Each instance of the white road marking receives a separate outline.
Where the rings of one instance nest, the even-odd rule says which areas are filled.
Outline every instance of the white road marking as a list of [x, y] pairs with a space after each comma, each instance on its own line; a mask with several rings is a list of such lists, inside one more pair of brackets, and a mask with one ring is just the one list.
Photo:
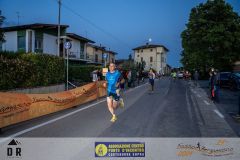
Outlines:
[[204, 102], [206, 105], [210, 105], [210, 103], [208, 103], [205, 99]]
[[[6, 141], [23, 134], [29, 132], [33, 130], [41, 127], [52, 123], [67, 117], [79, 112], [85, 110], [94, 106], [101, 103], [106, 101], [106, 99], [99, 101], [95, 103], [88, 105], [84, 107], [71, 112], [66, 114], [53, 119], [46, 122], [44, 122], [35, 126], [21, 131], [14, 134], [7, 136], [9, 137], [3, 138], [5, 137], [0, 137], [0, 144]], [[126, 91], [126, 93], [132, 91], [137, 88], [138, 88], [147, 84], [148, 83], [141, 85], [130, 90]]]
[[197, 92], [191, 88], [191, 91], [196, 94]]
[[219, 117], [224, 118], [224, 114], [223, 116], [216, 108], [214, 111]]
[[0, 143], [2, 143], [2, 142], [12, 138], [23, 134], [33, 130], [49, 124], [62, 119], [72, 115], [79, 112], [92, 107], [105, 101], [107, 100], [105, 99], [103, 100], [102, 100], [98, 102], [91, 104], [87, 106], [71, 112], [67, 114], [63, 115], [48, 121], [37, 125], [33, 127], [26, 129], [11, 135], [7, 138], [5, 138], [2, 140], [0, 140]]

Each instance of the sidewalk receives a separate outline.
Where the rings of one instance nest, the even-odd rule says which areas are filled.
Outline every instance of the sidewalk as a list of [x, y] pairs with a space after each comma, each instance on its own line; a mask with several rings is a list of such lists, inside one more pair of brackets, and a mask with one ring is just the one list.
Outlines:
[[199, 108], [199, 115], [202, 119], [202, 123], [200, 125], [200, 130], [203, 137], [207, 137], [205, 136], [212, 137], [236, 137], [237, 135], [230, 125], [228, 124], [227, 119], [229, 119], [229, 115], [226, 114], [219, 110], [219, 109], [216, 104], [215, 104], [208, 98], [208, 94], [207, 93], [208, 89], [206, 85], [206, 81], [205, 83], [199, 83], [197, 87], [195, 86], [193, 81], [188, 81], [189, 87], [192, 94], [191, 96], [194, 102], [195, 99], [197, 105]]

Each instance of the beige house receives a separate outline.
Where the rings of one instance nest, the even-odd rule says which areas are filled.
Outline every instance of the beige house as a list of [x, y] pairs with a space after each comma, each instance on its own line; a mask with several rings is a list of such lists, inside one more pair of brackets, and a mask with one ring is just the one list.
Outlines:
[[169, 51], [166, 47], [162, 45], [158, 45], [150, 44], [147, 43], [146, 45], [140, 46], [133, 49], [134, 53], [134, 61], [139, 63], [145, 61], [146, 65], [145, 66], [145, 70], [150, 70], [148, 69], [152, 68], [157, 71], [157, 73], [161, 72], [162, 73], [167, 73], [167, 52]]
[[114, 63], [115, 63], [116, 58], [115, 57], [117, 53], [113, 51], [109, 50], [104, 53], [106, 53], [108, 54], [107, 58], [108, 56], [107, 60], [107, 64]]
[[[72, 45], [70, 50], [69, 57], [70, 60], [80, 60], [85, 61], [86, 59], [86, 49], [87, 49], [86, 45], [89, 43], [95, 43], [95, 42], [91, 40], [81, 36], [74, 33], [66, 33], [66, 38], [65, 40], [71, 41], [71, 45]], [[60, 55], [62, 53], [64, 46], [63, 48], [63, 43], [61, 43], [60, 46], [62, 46], [60, 51]], [[65, 52], [66, 54], [66, 51]]]
[[108, 65], [111, 62], [115, 62], [115, 55], [118, 53], [108, 50], [106, 50], [105, 47], [101, 46], [101, 45], [99, 46], [91, 44], [87, 44], [87, 54], [86, 59], [90, 61], [89, 63], [98, 64], [104, 65], [105, 62], [104, 61], [103, 55], [106, 54], [107, 54], [106, 64]]

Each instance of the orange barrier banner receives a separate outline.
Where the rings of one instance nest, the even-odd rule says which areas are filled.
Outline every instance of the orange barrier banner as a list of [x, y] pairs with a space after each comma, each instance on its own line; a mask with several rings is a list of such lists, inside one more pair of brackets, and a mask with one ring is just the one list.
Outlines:
[[38, 117], [69, 108], [80, 105], [106, 95], [106, 90], [102, 85], [104, 81], [95, 82], [67, 91], [60, 92], [56, 93], [46, 94], [28, 94], [16, 93], [0, 92], [0, 128], [7, 126]]

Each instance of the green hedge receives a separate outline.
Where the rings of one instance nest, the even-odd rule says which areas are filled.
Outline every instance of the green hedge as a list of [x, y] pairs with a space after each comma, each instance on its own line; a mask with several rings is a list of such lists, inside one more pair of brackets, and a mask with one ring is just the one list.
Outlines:
[[69, 67], [69, 80], [71, 81], [86, 82], [90, 82], [92, 81], [91, 72], [97, 69], [101, 69], [102, 67], [102, 66], [86, 65], [81, 66], [77, 65], [72, 65], [70, 66]]
[[40, 86], [45, 86], [53, 84], [56, 84], [64, 82], [64, 59], [59, 57], [54, 56], [45, 54], [25, 53], [4, 52], [0, 52], [0, 90], [7, 90], [17, 88], [24, 88]]

